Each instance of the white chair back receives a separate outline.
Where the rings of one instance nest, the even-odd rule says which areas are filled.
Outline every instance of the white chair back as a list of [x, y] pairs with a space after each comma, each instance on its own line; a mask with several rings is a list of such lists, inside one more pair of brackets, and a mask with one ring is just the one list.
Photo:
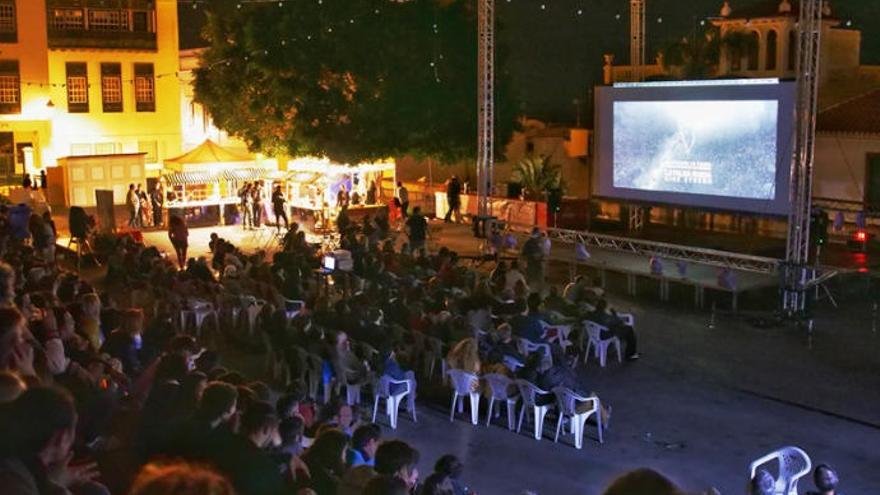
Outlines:
[[[793, 446], [787, 446], [766, 455], [752, 462], [750, 466], [750, 479], [753, 479], [757, 471], [761, 466], [770, 465], [777, 462], [778, 472], [774, 488], [774, 495], [798, 495], [798, 481], [812, 470], [812, 463], [810, 457], [800, 448]], [[770, 473], [774, 472], [771, 467]]]
[[550, 392], [543, 390], [525, 379], [517, 379], [515, 382], [520, 391], [521, 396], [525, 407], [532, 407], [536, 406], [536, 396], [539, 394], [549, 394]]
[[454, 390], [461, 395], [465, 395], [469, 394], [477, 389], [479, 382], [479, 378], [474, 374], [463, 370], [453, 369], [449, 369], [447, 372], [451, 380]]
[[510, 388], [515, 383], [511, 379], [503, 375], [495, 373], [483, 375], [483, 378], [489, 387], [491, 394], [491, 396], [497, 400], [506, 400], [511, 397]]
[[601, 325], [592, 321], [586, 320], [586, 326], [587, 332], [590, 338], [597, 341], [601, 339], [601, 335], [603, 331], [608, 331], [607, 327]]
[[401, 384], [405, 384], [406, 388], [405, 392], [400, 392], [400, 394], [409, 393], [410, 391], [410, 385], [408, 381], [404, 380], [396, 380], [391, 377], [387, 375], [384, 375], [379, 378], [377, 385], [377, 394], [381, 397], [386, 398], [391, 396], [390, 387], [391, 383]]

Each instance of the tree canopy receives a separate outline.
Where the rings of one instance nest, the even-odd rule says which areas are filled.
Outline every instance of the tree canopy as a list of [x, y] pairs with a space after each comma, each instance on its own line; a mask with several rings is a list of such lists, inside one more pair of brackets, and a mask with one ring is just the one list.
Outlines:
[[[311, 0], [249, 3], [220, 0], [211, 3], [204, 35], [209, 44], [195, 78], [195, 99], [206, 107], [217, 126], [244, 140], [253, 151], [294, 155], [312, 154], [350, 163], [408, 154], [447, 163], [476, 156], [477, 126], [477, 30], [475, 0], [412, 0], [404, 2], [385, 0]], [[516, 110], [503, 55], [499, 53], [496, 70], [496, 137], [499, 143], [507, 143], [516, 125]]]

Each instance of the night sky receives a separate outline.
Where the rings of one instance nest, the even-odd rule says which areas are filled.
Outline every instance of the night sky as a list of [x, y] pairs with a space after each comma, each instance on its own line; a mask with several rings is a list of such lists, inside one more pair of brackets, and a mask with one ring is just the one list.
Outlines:
[[[522, 110], [527, 115], [555, 122], [573, 123], [576, 115], [574, 99], [587, 100], [587, 90], [601, 80], [603, 53], [615, 53], [616, 64], [628, 64], [629, 0], [496, 0], [498, 21], [500, 25], [499, 41], [509, 54], [508, 65], [522, 99]], [[647, 0], [648, 61], [652, 61], [658, 49], [671, 40], [682, 36], [699, 27], [699, 20], [718, 15], [723, 2], [719, 0]], [[880, 0], [832, 0], [835, 17], [852, 21], [852, 28], [863, 30], [862, 64], [880, 65]], [[183, 47], [191, 46], [201, 20], [201, 13], [183, 4], [181, 10], [181, 43]], [[732, 7], [754, 4], [755, 0], [732, 0]], [[583, 106], [582, 111], [586, 120], [590, 108]]]

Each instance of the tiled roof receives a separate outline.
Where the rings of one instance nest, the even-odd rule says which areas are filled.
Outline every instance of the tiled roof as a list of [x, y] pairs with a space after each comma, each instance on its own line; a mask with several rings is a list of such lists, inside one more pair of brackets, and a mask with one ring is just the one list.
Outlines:
[[880, 134], [880, 87], [861, 95], [828, 108], [820, 113], [817, 120], [817, 131], [822, 132], [860, 134]]

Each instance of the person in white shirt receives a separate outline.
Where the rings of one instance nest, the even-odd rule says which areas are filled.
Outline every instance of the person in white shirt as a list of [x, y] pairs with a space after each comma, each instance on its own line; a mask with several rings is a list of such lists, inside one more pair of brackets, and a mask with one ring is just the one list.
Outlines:
[[514, 260], [511, 264], [510, 268], [507, 271], [505, 277], [505, 291], [513, 291], [520, 280], [528, 289], [528, 284], [524, 275], [520, 270], [518, 261]]

